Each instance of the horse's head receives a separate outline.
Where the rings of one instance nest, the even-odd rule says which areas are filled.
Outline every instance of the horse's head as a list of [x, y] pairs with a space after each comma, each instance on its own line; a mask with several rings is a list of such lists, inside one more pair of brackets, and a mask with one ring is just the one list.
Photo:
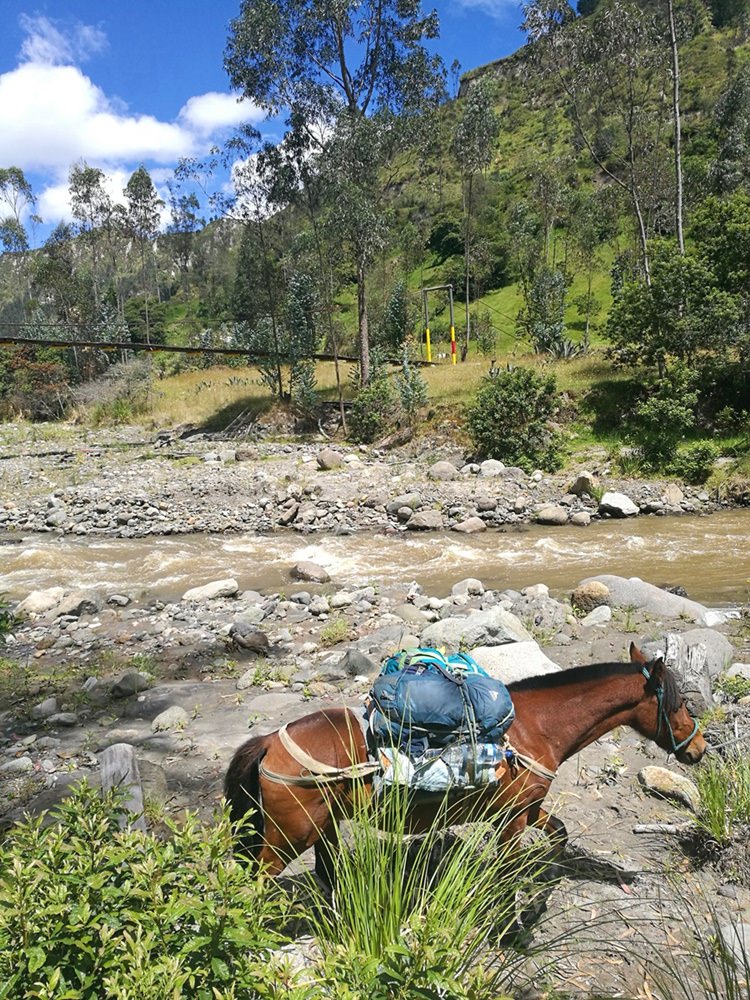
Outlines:
[[696, 764], [704, 755], [707, 745], [698, 725], [688, 711], [674, 674], [667, 667], [661, 657], [649, 662], [641, 651], [631, 642], [630, 651], [631, 661], [640, 665], [645, 681], [644, 695], [637, 712], [638, 730], [653, 740], [663, 749], [674, 754], [681, 763]]

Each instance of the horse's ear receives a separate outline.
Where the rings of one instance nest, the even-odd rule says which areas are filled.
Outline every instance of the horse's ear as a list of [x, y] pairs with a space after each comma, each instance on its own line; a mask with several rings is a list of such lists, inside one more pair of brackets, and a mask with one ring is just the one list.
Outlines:
[[629, 649], [630, 657], [631, 662], [645, 665], [648, 661], [644, 655], [634, 642], [631, 642]]

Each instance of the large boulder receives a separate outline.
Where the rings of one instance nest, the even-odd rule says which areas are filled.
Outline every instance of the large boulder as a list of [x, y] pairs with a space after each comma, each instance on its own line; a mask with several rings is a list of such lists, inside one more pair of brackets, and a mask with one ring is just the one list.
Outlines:
[[487, 527], [484, 521], [479, 516], [472, 516], [464, 520], [453, 525], [452, 530], [464, 534], [471, 534], [480, 533], [486, 531]]
[[325, 448], [318, 453], [317, 458], [317, 463], [320, 470], [325, 471], [329, 471], [341, 467], [344, 461], [343, 456], [339, 453], [330, 448]]
[[501, 680], [507, 685], [530, 677], [559, 672], [561, 668], [546, 656], [534, 640], [511, 642], [502, 645], [482, 646], [472, 649], [471, 654], [483, 669], [493, 677]]
[[655, 616], [670, 619], [688, 618], [702, 625], [706, 624], [710, 616], [714, 619], [716, 614], [699, 603], [671, 593], [635, 577], [627, 579], [609, 574], [603, 574], [581, 580], [581, 586], [597, 580], [608, 588], [610, 597], [609, 602], [612, 607], [621, 607], [640, 608]]
[[407, 522], [407, 529], [412, 530], [440, 530], [443, 526], [443, 520], [441, 512], [435, 509], [427, 509], [413, 513]]
[[517, 617], [502, 607], [495, 607], [485, 611], [477, 611], [465, 616], [456, 616], [443, 619], [427, 626], [422, 633], [422, 644], [428, 646], [443, 647], [450, 653], [469, 648], [500, 645], [505, 643], [532, 642], [532, 637]]
[[43, 590], [32, 591], [15, 609], [18, 614], [31, 614], [36, 615], [43, 614], [58, 605], [63, 598], [65, 593], [64, 588], [57, 586]]
[[571, 604], [575, 610], [587, 615], [597, 607], [609, 604], [609, 589], [605, 584], [599, 581], [594, 580], [589, 582], [580, 584], [571, 594]]
[[459, 475], [458, 469], [451, 463], [447, 461], [438, 461], [429, 468], [427, 474], [430, 479], [437, 481], [450, 481], [456, 479]]
[[568, 521], [568, 509], [559, 505], [550, 505], [541, 509], [537, 514], [535, 519], [537, 523], [543, 525], [554, 526], [565, 525]]
[[324, 568], [315, 562], [309, 561], [300, 561], [292, 567], [290, 574], [293, 579], [319, 583], [325, 583], [330, 580], [330, 576]]
[[53, 616], [57, 618], [64, 616], [80, 617], [84, 615], [95, 614], [101, 609], [103, 602], [101, 595], [87, 591], [78, 591], [63, 598], [53, 609]]
[[618, 492], [606, 492], [601, 498], [599, 502], [599, 514], [615, 518], [625, 518], [635, 516], [639, 514], [639, 509], [635, 503], [626, 495]]
[[581, 471], [570, 487], [569, 492], [574, 495], [580, 497], [585, 495], [594, 496], [598, 487], [598, 480], [593, 474], [587, 471]]
[[221, 579], [204, 585], [190, 589], [183, 594], [182, 600], [187, 601], [195, 601], [197, 602], [235, 596], [238, 592], [239, 586], [236, 580], [232, 578]]

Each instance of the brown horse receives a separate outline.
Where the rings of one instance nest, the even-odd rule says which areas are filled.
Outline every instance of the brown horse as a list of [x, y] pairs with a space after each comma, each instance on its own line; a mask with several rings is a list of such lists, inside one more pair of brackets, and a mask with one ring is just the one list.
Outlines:
[[[686, 708], [675, 677], [660, 658], [650, 662], [631, 644], [631, 662], [593, 664], [517, 682], [509, 687], [517, 714], [509, 735], [518, 757], [497, 764], [497, 783], [461, 793], [452, 805], [449, 823], [465, 822], [483, 808], [483, 815], [495, 814], [504, 824], [503, 839], [518, 836], [527, 825], [537, 826], [554, 837], [557, 849], [564, 845], [567, 835], [562, 822], [541, 808], [558, 766], [577, 752], [619, 726], [629, 726], [687, 764], [698, 763], [706, 749], [705, 740]], [[235, 753], [226, 774], [225, 791], [233, 821], [239, 821], [252, 809], [250, 820], [240, 837], [240, 850], [266, 865], [274, 875], [305, 850], [315, 844], [317, 873], [331, 882], [338, 820], [351, 815], [356, 787], [368, 787], [378, 766], [370, 761], [364, 733], [353, 709], [337, 708], [307, 714], [280, 731], [248, 740]], [[436, 795], [434, 804], [421, 801], [411, 812], [411, 828], [417, 833], [432, 822], [444, 797]]]

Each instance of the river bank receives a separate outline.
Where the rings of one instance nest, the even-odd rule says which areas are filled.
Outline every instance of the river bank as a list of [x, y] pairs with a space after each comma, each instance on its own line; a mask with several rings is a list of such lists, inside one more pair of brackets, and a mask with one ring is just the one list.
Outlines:
[[[6, 443], [0, 463], [0, 521], [5, 531], [0, 591], [13, 587], [11, 606], [24, 614], [0, 640], [0, 823], [49, 807], [82, 776], [97, 782], [101, 750], [120, 741], [135, 747], [153, 826], [193, 808], [208, 818], [220, 800], [223, 774], [232, 753], [248, 734], [263, 734], [310, 711], [336, 704], [361, 705], [383, 658], [406, 645], [468, 646], [505, 679], [583, 664], [626, 659], [631, 640], [655, 653], [686, 648], [699, 673], [684, 679], [715, 743], [750, 730], [750, 709], [720, 695], [715, 682], [729, 668], [750, 673], [750, 643], [745, 620], [654, 587], [655, 583], [686, 584], [684, 565], [668, 556], [703, 539], [704, 567], [713, 561], [732, 590], [705, 604], [739, 605], [747, 589], [745, 511], [729, 511], [708, 495], [666, 483], [635, 483], [610, 478], [605, 465], [589, 464], [591, 491], [571, 492], [572, 478], [460, 465], [462, 456], [447, 451], [414, 457], [342, 451], [332, 468], [321, 468], [322, 445], [265, 444], [218, 453], [216, 442], [161, 438], [145, 446], [124, 430], [72, 440]], [[750, 927], [750, 876], [743, 862], [732, 875], [720, 867], [683, 865], [678, 888], [666, 876], [676, 863], [670, 838], [634, 834], [637, 824], [682, 821], [685, 816], [672, 801], [652, 797], [636, 778], [646, 764], [665, 764], [665, 754], [623, 730], [599, 741], [565, 764], [555, 785], [556, 809], [570, 829], [573, 846], [566, 873], [549, 900], [549, 919], [534, 932], [552, 948], [565, 941], [556, 972], [531, 973], [540, 990], [553, 982], [564, 996], [638, 995], [649, 968], [677, 932], [686, 949], [692, 928], [684, 922], [684, 896], [701, 897], [727, 923]], [[605, 492], [626, 494], [637, 510], [622, 519], [600, 509]], [[606, 913], [608, 940], [593, 942], [585, 912]], [[616, 573], [585, 599], [574, 594], [584, 577]], [[431, 512], [433, 530], [408, 527], [413, 517]], [[575, 555], [560, 578], [553, 573], [567, 547]], [[541, 512], [557, 508], [557, 522], [538, 523]], [[644, 937], [638, 961], [633, 960], [633, 934]], [[690, 773], [670, 760], [668, 770], [685, 778]], [[451, 530], [473, 519], [473, 531]]]

